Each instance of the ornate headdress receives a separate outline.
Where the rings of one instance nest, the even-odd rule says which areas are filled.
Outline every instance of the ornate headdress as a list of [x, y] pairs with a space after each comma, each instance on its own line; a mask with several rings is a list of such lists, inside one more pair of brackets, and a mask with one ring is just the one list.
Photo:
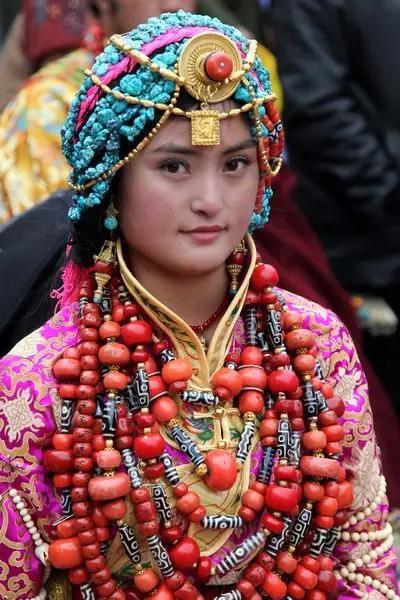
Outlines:
[[[280, 118], [273, 104], [275, 96], [271, 91], [269, 75], [256, 55], [257, 42], [247, 39], [236, 29], [208, 16], [194, 15], [180, 11], [175, 14], [165, 14], [158, 18], [153, 18], [124, 36], [114, 35], [89, 71], [71, 107], [69, 116], [63, 130], [63, 151], [73, 169], [69, 183], [75, 191], [74, 204], [69, 213], [71, 219], [77, 221], [89, 207], [101, 204], [109, 199], [110, 185], [115, 173], [145, 147], [172, 114], [191, 119], [192, 145], [219, 145], [219, 125], [221, 120], [246, 113], [250, 115], [253, 135], [257, 143], [260, 172], [260, 183], [250, 230], [262, 227], [268, 219], [271, 177], [279, 170], [282, 160], [283, 133]], [[179, 107], [179, 98], [182, 87], [199, 103], [199, 107], [186, 111]], [[216, 110], [213, 105], [231, 97], [239, 106], [226, 112]], [[115, 219], [107, 217], [104, 225], [111, 230], [115, 225]], [[127, 143], [131, 145], [131, 150], [124, 154]]]

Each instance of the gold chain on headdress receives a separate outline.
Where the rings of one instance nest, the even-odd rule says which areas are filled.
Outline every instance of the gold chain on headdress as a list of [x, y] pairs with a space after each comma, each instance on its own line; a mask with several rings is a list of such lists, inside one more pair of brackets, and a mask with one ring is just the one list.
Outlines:
[[[257, 139], [260, 147], [262, 160], [269, 174], [273, 175], [274, 171], [269, 164], [263, 141], [258, 107], [277, 98], [274, 92], [261, 97], [256, 97], [254, 90], [244, 76], [251, 69], [255, 61], [257, 46], [256, 40], [250, 40], [247, 54], [243, 61], [235, 44], [220, 32], [200, 33], [186, 42], [174, 70], [168, 69], [160, 66], [143, 53], [130, 47], [120, 35], [113, 35], [109, 41], [117, 48], [133, 58], [140, 64], [163, 77], [175, 83], [175, 90], [170, 103], [166, 104], [138, 98], [114, 89], [102, 82], [100, 78], [89, 69], [84, 72], [105, 94], [109, 94], [117, 100], [162, 111], [163, 115], [147, 136], [142, 139], [134, 149], [112, 167], [97, 177], [83, 184], [75, 184], [70, 178], [69, 185], [76, 191], [81, 192], [112, 176], [140, 152], [158, 132], [171, 115], [182, 116], [191, 120], [193, 145], [212, 145], [219, 144], [219, 121], [253, 111]], [[236, 68], [221, 81], [211, 81], [204, 72], [204, 58], [218, 51], [226, 53]], [[231, 96], [242, 80], [252, 93], [252, 101], [228, 111], [217, 111], [209, 108], [209, 103], [217, 103]], [[191, 95], [201, 103], [200, 109], [184, 110], [176, 106], [181, 86], [186, 87]]]

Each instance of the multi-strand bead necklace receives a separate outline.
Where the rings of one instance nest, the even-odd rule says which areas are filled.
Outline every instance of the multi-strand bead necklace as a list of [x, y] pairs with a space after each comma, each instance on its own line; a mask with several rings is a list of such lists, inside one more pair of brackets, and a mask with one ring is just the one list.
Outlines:
[[[261, 263], [254, 268], [242, 315], [246, 333], [246, 346], [238, 353], [227, 354], [225, 365], [213, 375], [209, 390], [199, 391], [188, 388], [193, 369], [188, 359], [176, 358], [168, 341], [159, 336], [121, 283], [113, 263], [99, 258], [94, 266], [92, 276], [79, 289], [80, 323], [80, 343], [66, 350], [53, 367], [62, 401], [61, 430], [53, 436], [52, 447], [45, 452], [44, 461], [62, 498], [63, 519], [57, 524], [57, 538], [49, 546], [50, 565], [66, 570], [69, 581], [80, 588], [83, 599], [116, 599], [149, 597], [155, 600], [200, 600], [207, 585], [246, 564], [234, 589], [221, 593], [224, 600], [260, 600], [260, 594], [276, 600], [284, 598], [322, 600], [335, 591], [336, 580], [330, 555], [340, 534], [340, 526], [348, 520], [344, 509], [352, 502], [352, 489], [339, 462], [344, 432], [338, 421], [344, 410], [343, 401], [334, 395], [331, 385], [323, 381], [312, 332], [302, 327], [303, 315], [286, 309], [282, 296], [275, 288], [279, 280], [275, 268]], [[200, 496], [181, 480], [166, 445], [162, 430], [172, 439], [208, 487], [217, 491], [231, 489], [260, 436], [261, 456], [257, 476], [242, 496], [238, 514], [208, 515]], [[234, 405], [241, 414], [243, 425], [236, 451], [220, 448], [204, 452], [180, 421], [175, 394], [184, 402], [205, 405], [216, 410]], [[215, 564], [209, 556], [202, 556], [196, 541], [187, 534], [188, 525], [224, 530], [253, 525], [253, 532]], [[120, 588], [108, 567], [105, 554], [111, 537], [116, 532], [134, 569], [130, 589]], [[138, 535], [145, 539], [155, 567], [144, 566]], [[133, 507], [135, 526], [129, 526], [125, 520], [128, 494]], [[166, 488], [171, 485], [175, 506], [169, 504]], [[233, 256], [233, 264], [243, 264], [239, 255]], [[99, 286], [94, 292], [94, 278]]]

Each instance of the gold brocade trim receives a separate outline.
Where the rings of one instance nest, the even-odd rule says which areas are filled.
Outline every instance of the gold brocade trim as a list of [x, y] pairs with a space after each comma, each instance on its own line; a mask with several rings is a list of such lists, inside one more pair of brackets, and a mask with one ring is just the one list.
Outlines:
[[254, 243], [250, 235], [246, 235], [246, 240], [249, 251], [250, 261], [247, 272], [238, 290], [221, 319], [212, 338], [206, 355], [199, 338], [184, 320], [150, 294], [131, 273], [124, 259], [121, 240], [117, 241], [117, 255], [122, 278], [128, 290], [150, 318], [168, 337], [173, 344], [178, 357], [185, 357], [190, 359], [194, 371], [189, 385], [191, 389], [208, 390], [211, 378], [215, 371], [222, 367], [231, 339], [232, 334], [244, 304], [250, 278], [256, 262], [256, 251]]

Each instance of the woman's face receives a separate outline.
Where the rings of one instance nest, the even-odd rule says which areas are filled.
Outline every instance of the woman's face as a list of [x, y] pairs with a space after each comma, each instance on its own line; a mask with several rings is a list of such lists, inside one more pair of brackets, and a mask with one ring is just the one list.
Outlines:
[[244, 117], [235, 117], [221, 121], [221, 143], [217, 146], [191, 146], [191, 123], [187, 118], [172, 117], [137, 157], [123, 168], [119, 202], [121, 230], [134, 262], [140, 260], [163, 271], [186, 276], [208, 273], [220, 267], [242, 238], [247, 229], [255, 203], [259, 174], [256, 147], [251, 137], [249, 124]]

